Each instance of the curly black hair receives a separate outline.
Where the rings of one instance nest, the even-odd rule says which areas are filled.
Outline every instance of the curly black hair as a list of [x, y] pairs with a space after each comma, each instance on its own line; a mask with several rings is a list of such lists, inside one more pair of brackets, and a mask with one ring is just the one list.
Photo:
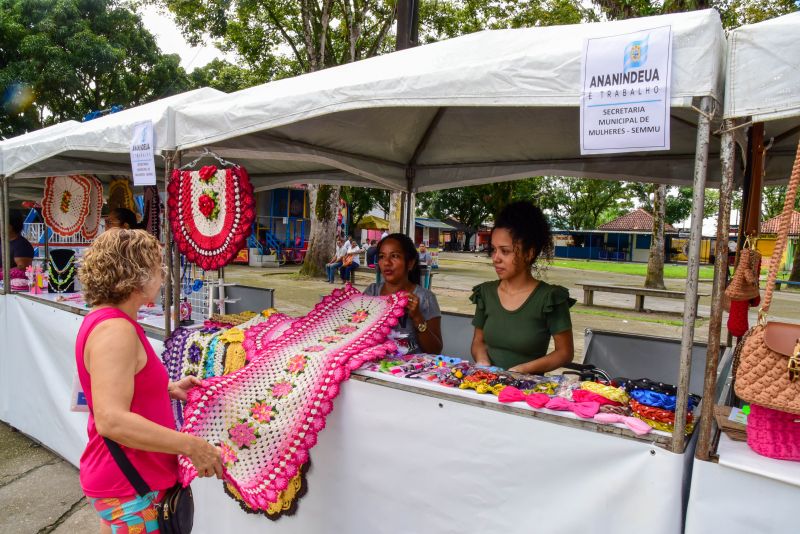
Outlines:
[[532, 251], [532, 255], [529, 263], [530, 267], [534, 266], [539, 258], [550, 260], [553, 255], [554, 249], [552, 233], [550, 223], [540, 208], [528, 201], [517, 201], [509, 204], [499, 213], [494, 225], [495, 229], [502, 228], [508, 230], [515, 245], [519, 246], [520, 255], [524, 258]]
[[411, 282], [418, 285], [421, 284], [421, 269], [419, 263], [419, 257], [418, 252], [413, 242], [409, 236], [401, 233], [393, 233], [380, 240], [377, 246], [379, 255], [382, 245], [389, 240], [394, 240], [399, 243], [403, 252], [406, 264], [414, 260], [414, 267], [408, 272], [408, 277]]

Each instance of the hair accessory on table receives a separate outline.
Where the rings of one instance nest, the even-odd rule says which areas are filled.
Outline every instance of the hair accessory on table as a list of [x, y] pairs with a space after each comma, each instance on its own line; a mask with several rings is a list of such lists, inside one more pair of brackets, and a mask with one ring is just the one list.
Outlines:
[[632, 416], [632, 411], [629, 406], [625, 405], [620, 406], [608, 405], [600, 405], [600, 413], [606, 413], [627, 416]]
[[581, 389], [595, 393], [615, 402], [625, 405], [629, 402], [629, 396], [624, 389], [617, 387], [610, 386], [594, 382], [586, 381], [581, 383]]
[[[630, 392], [631, 397], [638, 402], [645, 405], [659, 408], [663, 408], [667, 410], [674, 411], [676, 406], [676, 395], [669, 395], [648, 390], [635, 389]], [[688, 400], [688, 411], [692, 411], [696, 407], [699, 402], [699, 397], [695, 395], [689, 395]]]
[[599, 411], [600, 406], [599, 403], [591, 401], [587, 402], [573, 402], [561, 397], [552, 397], [544, 407], [548, 409], [560, 411], [571, 411], [580, 418], [593, 418]]
[[622, 405], [621, 403], [610, 399], [601, 395], [588, 390], [580, 389], [572, 390], [572, 400], [576, 402], [587, 402], [591, 401], [596, 402], [602, 406], [605, 405], [613, 405], [618, 406]]
[[646, 378], [635, 379], [617, 378], [613, 380], [620, 387], [629, 392], [636, 389], [648, 390], [673, 396], [677, 394], [677, 388], [673, 385], [661, 382], [656, 382]]
[[[639, 403], [635, 400], [631, 400], [630, 406], [634, 413], [638, 414], [648, 419], [665, 423], [674, 424], [675, 418], [675, 412], [667, 409], [650, 406]], [[686, 415], [686, 419], [687, 423], [693, 421], [693, 414], [690, 410]]]
[[534, 408], [542, 408], [550, 401], [550, 397], [546, 394], [542, 393], [534, 393], [528, 394], [512, 386], [506, 386], [498, 393], [498, 401], [502, 403], [521, 402], [525, 402], [530, 406]]
[[598, 413], [592, 418], [596, 421], [603, 424], [607, 424], [622, 423], [635, 433], [638, 435], [644, 435], [650, 433], [653, 428], [645, 422], [637, 418], [621, 415], [609, 413]]
[[[674, 429], [674, 425], [669, 423], [665, 423], [648, 419], [634, 412], [633, 416], [643, 421], [656, 430], [672, 433]], [[689, 435], [693, 431], [694, 423], [687, 423], [685, 429], [685, 434]]]

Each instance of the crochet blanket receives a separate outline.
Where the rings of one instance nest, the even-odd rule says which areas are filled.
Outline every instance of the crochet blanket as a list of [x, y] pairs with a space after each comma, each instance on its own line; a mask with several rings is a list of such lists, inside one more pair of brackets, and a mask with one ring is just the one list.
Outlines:
[[[366, 361], [381, 358], [397, 348], [386, 338], [403, 314], [407, 299], [405, 295], [382, 297], [365, 296], [348, 285], [326, 297], [307, 315], [294, 321], [271, 343], [261, 344], [261, 350], [249, 365], [231, 374], [205, 380], [202, 386], [191, 390], [184, 413], [185, 423], [181, 431], [200, 436], [221, 448], [225, 479], [237, 492], [248, 507], [258, 510], [267, 510], [279, 500], [281, 494], [309, 459], [308, 451], [316, 444], [318, 432], [325, 428], [325, 419], [332, 409], [332, 400], [339, 394], [339, 384]], [[179, 456], [179, 480], [186, 486], [198, 475], [189, 458]], [[258, 346], [254, 340], [250, 349]]]

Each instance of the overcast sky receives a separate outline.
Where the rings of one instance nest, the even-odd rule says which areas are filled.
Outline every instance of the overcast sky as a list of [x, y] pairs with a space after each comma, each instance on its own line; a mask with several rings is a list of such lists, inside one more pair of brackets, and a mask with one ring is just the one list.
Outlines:
[[188, 72], [205, 65], [215, 58], [223, 58], [224, 54], [212, 46], [191, 47], [185, 40], [173, 20], [172, 15], [153, 6], [148, 6], [137, 9], [142, 18], [147, 29], [154, 35], [161, 50], [165, 53], [178, 53], [181, 58], [181, 66]]

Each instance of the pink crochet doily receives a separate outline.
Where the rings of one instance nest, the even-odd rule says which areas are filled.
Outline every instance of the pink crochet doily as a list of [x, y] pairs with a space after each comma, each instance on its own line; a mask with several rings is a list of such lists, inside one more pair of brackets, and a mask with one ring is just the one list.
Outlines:
[[168, 189], [168, 215], [175, 240], [180, 250], [190, 261], [207, 270], [217, 269], [229, 263], [245, 244], [255, 217], [255, 202], [252, 187], [245, 169], [239, 166], [220, 170], [213, 166], [204, 166], [198, 171], [174, 171]]
[[[202, 437], [222, 449], [225, 478], [241, 495], [245, 503], [253, 509], [264, 510], [279, 499], [279, 494], [309, 459], [308, 451], [316, 444], [318, 432], [325, 428], [325, 417], [330, 413], [341, 382], [366, 361], [381, 358], [397, 348], [385, 339], [404, 312], [407, 296], [397, 294], [386, 297], [368, 297], [349, 286], [326, 297], [307, 315], [294, 321], [247, 366], [232, 374], [205, 380], [202, 386], [191, 390], [184, 412], [185, 422], [182, 431]], [[179, 460], [179, 480], [186, 486], [198, 475], [189, 459], [181, 456]]]
[[46, 177], [45, 182], [44, 197], [42, 201], [42, 215], [45, 222], [55, 233], [63, 237], [70, 237], [81, 230], [89, 210], [91, 184], [85, 176], [73, 175], [75, 176], [62, 176]]

